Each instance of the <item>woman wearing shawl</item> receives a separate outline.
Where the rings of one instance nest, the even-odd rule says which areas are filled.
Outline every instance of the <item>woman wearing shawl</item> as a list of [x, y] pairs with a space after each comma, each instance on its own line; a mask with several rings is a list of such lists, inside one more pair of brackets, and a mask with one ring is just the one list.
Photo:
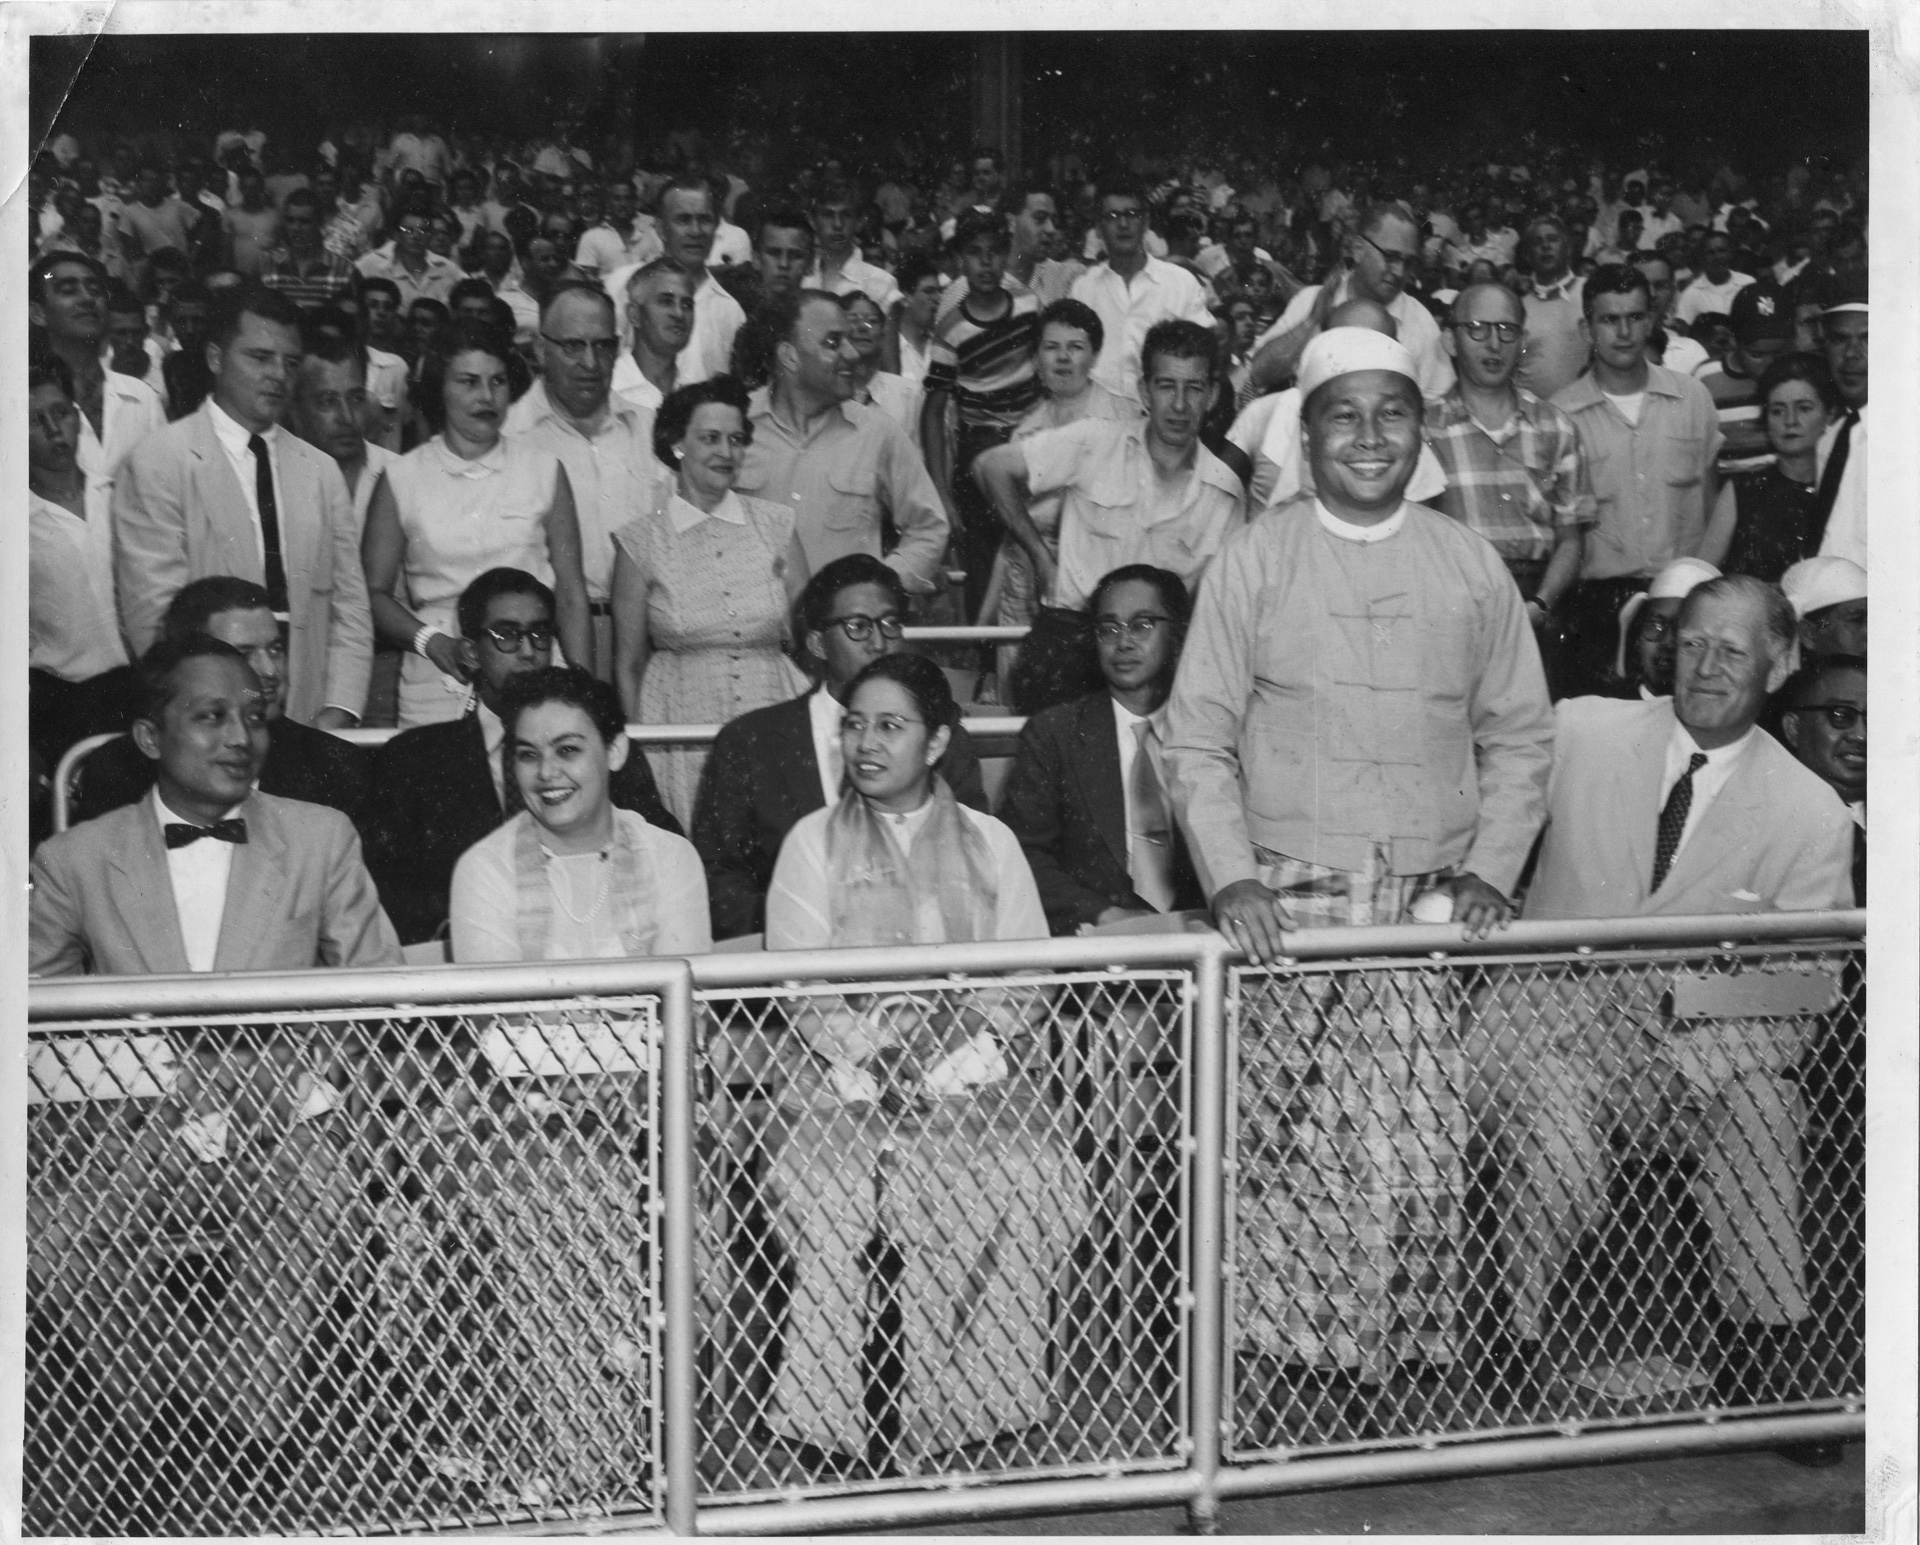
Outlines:
[[[1007, 989], [936, 995], [807, 999], [795, 1017], [784, 1131], [766, 1181], [772, 1223], [795, 1269], [782, 1360], [766, 1415], [778, 1438], [852, 1456], [868, 1452], [864, 1349], [872, 1334], [870, 1276], [897, 1261], [901, 1318], [898, 1449], [891, 1463], [910, 1471], [926, 1457], [1036, 1425], [1053, 1412], [1049, 1367], [1056, 1280], [1089, 1214], [1086, 1179], [1066, 1145], [1047, 1131], [1053, 1118], [1028, 1065], [1038, 1059], [1029, 1034], [1043, 1004], [1035, 993]], [[924, 658], [895, 654], [874, 661], [850, 685], [842, 738], [848, 784], [838, 803], [802, 818], [783, 843], [767, 901], [767, 946], [773, 950], [1046, 938], [1049, 929], [1019, 842], [1001, 822], [960, 805], [934, 770], [958, 716], [944, 673]]]

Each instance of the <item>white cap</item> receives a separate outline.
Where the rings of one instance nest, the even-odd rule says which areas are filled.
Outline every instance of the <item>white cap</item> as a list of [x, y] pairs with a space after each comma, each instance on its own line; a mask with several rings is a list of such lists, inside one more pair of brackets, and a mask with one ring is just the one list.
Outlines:
[[1835, 556], [1817, 556], [1799, 561], [1788, 568], [1781, 577], [1780, 586], [1799, 618], [1831, 606], [1867, 597], [1867, 580], [1864, 570], [1852, 561]]
[[1317, 334], [1302, 352], [1296, 376], [1303, 408], [1318, 387], [1339, 376], [1355, 372], [1381, 370], [1400, 374], [1419, 386], [1413, 359], [1403, 344], [1385, 334], [1367, 327], [1334, 327]]
[[1693, 589], [1709, 580], [1720, 577], [1720, 570], [1703, 560], [1689, 557], [1675, 560], [1664, 567], [1653, 579], [1647, 591], [1635, 594], [1624, 603], [1618, 615], [1618, 638], [1614, 675], [1624, 678], [1626, 674], [1626, 653], [1635, 617], [1645, 602], [1651, 599], [1683, 599]]

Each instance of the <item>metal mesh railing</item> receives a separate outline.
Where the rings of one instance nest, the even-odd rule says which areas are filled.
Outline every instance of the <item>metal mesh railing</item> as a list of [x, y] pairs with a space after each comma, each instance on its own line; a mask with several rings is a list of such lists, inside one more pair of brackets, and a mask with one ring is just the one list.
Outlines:
[[660, 1344], [655, 1154], [658, 999], [633, 996], [571, 1006], [548, 1001], [439, 1006], [418, 1016], [332, 1012], [77, 1022], [35, 1031], [30, 1050], [29, 1286], [25, 1515], [27, 1532], [45, 1534], [243, 1534], [458, 1526], [658, 1510]]
[[[1131, 970], [716, 990], [699, 993], [696, 1105], [700, 1134], [703, 1483], [711, 1501], [748, 1502], [794, 1489], [850, 1493], [935, 1474], [947, 1485], [1173, 1466], [1182, 1463], [1190, 1294], [1184, 1233], [1192, 990], [1188, 971]], [[957, 1092], [907, 1108], [841, 1103], [849, 1090], [811, 1046], [960, 1039], [991, 1026], [1005, 1051], [978, 1040], [949, 1062]], [[959, 1078], [991, 1076], [961, 1091]]]
[[1229, 976], [1232, 1044], [1229, 1460], [1519, 1433], [1675, 1422], [1709, 1410], [1857, 1410], [1864, 1386], [1861, 1337], [1864, 1246], [1857, 1057], [1864, 1030], [1858, 946], [1831, 945], [1295, 963], [1278, 972], [1236, 967]]
[[[31, 1534], [227, 1534], [653, 1525], [743, 1533], [932, 1522], [1047, 1508], [1185, 1501], [1202, 1527], [1228, 1494], [1857, 1434], [1863, 1428], [1862, 919], [1840, 915], [1519, 925], [1487, 941], [1437, 927], [1295, 933], [1279, 966], [1240, 967], [1217, 934], [1070, 939], [942, 950], [859, 950], [638, 962], [36, 984], [31, 990], [25, 1526]], [[902, 1103], [819, 1054], [899, 1041], [938, 1068], [948, 1097]]]

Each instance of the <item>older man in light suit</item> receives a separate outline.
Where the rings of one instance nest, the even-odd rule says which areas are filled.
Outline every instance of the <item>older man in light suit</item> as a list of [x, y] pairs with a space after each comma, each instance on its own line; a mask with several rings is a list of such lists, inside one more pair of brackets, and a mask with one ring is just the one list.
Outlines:
[[135, 652], [153, 643], [172, 595], [192, 579], [224, 573], [265, 584], [275, 608], [288, 616], [288, 717], [324, 729], [351, 728], [365, 708], [372, 659], [372, 620], [348, 489], [333, 459], [276, 427], [290, 400], [302, 353], [300, 314], [288, 299], [250, 284], [225, 300], [211, 328], [207, 356], [214, 379], [213, 393], [198, 411], [143, 440], [120, 468], [112, 501], [115, 585], [121, 628]]
[[[1799, 1225], [1800, 1121], [1791, 1072], [1803, 1058], [1812, 1031], [1806, 1019], [1675, 1021], [1663, 1002], [1669, 983], [1660, 972], [1620, 978], [1598, 971], [1496, 990], [1468, 1035], [1472, 1100], [1500, 1157], [1502, 1242], [1520, 1361], [1537, 1361], [1549, 1294], [1572, 1248], [1606, 1208], [1608, 1139], [1616, 1132], [1685, 1149], [1698, 1161], [1693, 1190], [1711, 1234], [1714, 1293], [1725, 1319], [1720, 1391], [1729, 1399], [1791, 1398], [1778, 1379], [1796, 1361], [1795, 1326], [1809, 1314]], [[1589, 696], [1559, 704], [1547, 830], [1523, 915], [1530, 919], [1661, 916], [1818, 910], [1851, 906], [1852, 819], [1835, 793], [1755, 723], [1769, 695], [1787, 678], [1795, 623], [1777, 588], [1743, 575], [1702, 583], [1682, 604], [1674, 697], [1635, 702]]]
[[266, 693], [239, 651], [207, 636], [159, 644], [141, 662], [141, 703], [131, 733], [142, 751], [157, 762], [156, 785], [148, 797], [48, 839], [34, 856], [29, 914], [29, 972], [37, 976], [291, 970], [399, 964], [401, 954], [347, 816], [325, 807], [259, 794], [253, 785], [267, 746]]

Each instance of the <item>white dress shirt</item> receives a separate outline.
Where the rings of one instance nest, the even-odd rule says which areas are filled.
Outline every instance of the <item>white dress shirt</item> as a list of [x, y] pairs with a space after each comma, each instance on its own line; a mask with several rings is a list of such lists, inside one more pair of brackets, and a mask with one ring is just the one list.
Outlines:
[[[1130, 846], [1133, 839], [1142, 835], [1136, 810], [1132, 780], [1133, 767], [1140, 745], [1135, 726], [1150, 721], [1164, 746], [1166, 719], [1165, 705], [1153, 715], [1143, 716], [1134, 714], [1116, 699], [1110, 698], [1113, 712], [1120, 767], [1120, 776], [1125, 804], [1125, 822]], [[1163, 759], [1156, 767], [1163, 790], [1168, 786]], [[1168, 803], [1171, 812], [1170, 795]]]
[[1186, 269], [1150, 256], [1141, 270], [1126, 279], [1104, 264], [1081, 275], [1071, 286], [1070, 297], [1090, 306], [1102, 322], [1104, 344], [1092, 370], [1092, 379], [1121, 396], [1136, 397], [1140, 366], [1140, 347], [1149, 329], [1159, 321], [1175, 319], [1192, 321], [1211, 330], [1213, 321], [1199, 281]]
[[[1849, 438], [1848, 459], [1835, 494], [1835, 499], [1819, 551], [1820, 555], [1842, 557], [1867, 570], [1868, 564], [1867, 495], [1867, 449], [1868, 407], [1862, 406]], [[1839, 417], [1822, 437], [1817, 450], [1818, 471], [1824, 475], [1827, 460], [1839, 435]]]
[[482, 732], [485, 755], [496, 798], [503, 811], [506, 805], [505, 774], [501, 752], [505, 738], [505, 726], [499, 716], [484, 703], [476, 698], [475, 710]]
[[[207, 403], [213, 429], [238, 479], [264, 565], [265, 558], [258, 504], [256, 459], [249, 448], [252, 432], [232, 418], [209, 397]], [[279, 462], [279, 427], [275, 424], [260, 436], [268, 450], [276, 509], [280, 525], [283, 560], [286, 547], [284, 522], [287, 505], [284, 495]]]
[[[224, 915], [234, 844], [211, 838], [203, 838], [185, 846], [165, 850], [181, 935], [190, 970], [209, 973], [213, 968]], [[188, 821], [165, 804], [156, 785], [151, 797], [151, 808], [163, 832], [168, 823], [202, 824]], [[236, 804], [221, 819], [231, 818], [241, 807]]]
[[845, 709], [823, 683], [809, 698], [809, 712], [813, 741], [824, 800], [828, 807], [836, 804], [840, 796], [844, 765], [840, 727]]
[[1663, 810], [1674, 786], [1684, 774], [1693, 755], [1705, 754], [1709, 760], [1694, 773], [1688, 816], [1675, 851], [1675, 860], [1684, 848], [1706, 811], [1731, 776], [1741, 755], [1754, 738], [1754, 729], [1750, 730], [1738, 740], [1715, 750], [1707, 750], [1697, 745], [1685, 727], [1676, 721], [1667, 750], [1657, 810]]
[[28, 490], [30, 666], [71, 682], [83, 681], [128, 663], [115, 610], [111, 552], [110, 483], [86, 481], [82, 517]]

